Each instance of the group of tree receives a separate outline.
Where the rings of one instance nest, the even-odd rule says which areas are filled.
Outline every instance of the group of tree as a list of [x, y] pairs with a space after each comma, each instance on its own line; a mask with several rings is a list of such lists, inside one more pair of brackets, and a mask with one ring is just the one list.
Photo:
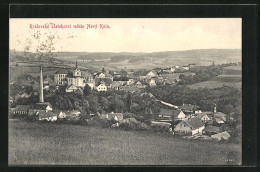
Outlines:
[[217, 110], [227, 114], [233, 114], [236, 116], [241, 113], [241, 93], [238, 89], [232, 88], [234, 87], [225, 86], [218, 88], [211, 89], [207, 88], [191, 89], [189, 87], [180, 85], [178, 86], [161, 86], [151, 87], [147, 88], [147, 91], [153, 93], [153, 94], [156, 98], [175, 105], [179, 106], [183, 104], [183, 103], [192, 104], [200, 106], [203, 111], [213, 111], [214, 105], [215, 103], [217, 106]]
[[181, 85], [192, 84], [201, 82], [205, 81], [210, 80], [210, 79], [222, 74], [223, 70], [223, 67], [220, 65], [214, 66], [216, 65], [213, 65], [209, 66], [202, 66], [190, 69], [190, 72], [194, 72], [196, 74], [194, 75], [188, 75], [180, 74], [179, 78], [182, 80], [178, 83]]
[[58, 90], [53, 97], [49, 97], [46, 101], [50, 101], [54, 108], [64, 110], [72, 110], [72, 109], [81, 111], [82, 114], [87, 116], [91, 113], [107, 113], [111, 112], [120, 113], [130, 113], [135, 114], [137, 119], [141, 121], [148, 121], [158, 115], [160, 111], [160, 107], [155, 99], [150, 97], [151, 96], [145, 95], [141, 96], [140, 94], [127, 92], [122, 91], [110, 90], [106, 92], [99, 92], [92, 90], [86, 87], [83, 95], [77, 95], [74, 93], [67, 93], [63, 90]]

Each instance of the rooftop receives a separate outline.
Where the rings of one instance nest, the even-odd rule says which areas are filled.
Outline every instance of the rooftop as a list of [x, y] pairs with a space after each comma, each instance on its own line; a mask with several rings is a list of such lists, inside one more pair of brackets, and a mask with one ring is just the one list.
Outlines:
[[29, 110], [29, 106], [27, 105], [17, 105], [15, 108], [16, 111], [25, 111]]
[[191, 129], [196, 129], [201, 127], [205, 125], [204, 124], [202, 121], [195, 117], [191, 117], [193, 118], [190, 118], [183, 121], [185, 122], [191, 127], [193, 128]]
[[60, 69], [56, 72], [54, 73], [57, 74], [67, 74], [71, 72], [66, 68], [62, 68]]

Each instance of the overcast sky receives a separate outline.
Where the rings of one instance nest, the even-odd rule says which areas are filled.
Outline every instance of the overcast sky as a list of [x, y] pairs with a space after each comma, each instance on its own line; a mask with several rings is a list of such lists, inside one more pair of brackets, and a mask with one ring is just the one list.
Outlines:
[[[38, 45], [46, 39], [45, 35], [54, 34], [61, 37], [55, 45], [55, 51], [88, 52], [147, 52], [170, 51], [182, 50], [199, 49], [241, 49], [241, 29], [242, 20], [238, 18], [217, 18], [219, 19], [208, 18], [204, 19], [200, 18], [180, 18], [170, 19], [161, 18], [155, 19], [151, 18], [147, 19], [130, 19], [124, 18], [126, 19], [10, 19], [10, 49], [23, 50], [30, 40], [32, 44], [30, 51], [34, 52]], [[46, 23], [51, 23], [67, 25], [81, 24], [85, 25], [90, 24], [97, 24], [98, 28], [96, 29], [85, 29], [74, 28], [68, 29], [30, 29], [30, 24], [37, 24], [41, 25]], [[36, 31], [40, 31], [42, 36], [41, 40], [38, 42], [32, 36]], [[109, 25], [111, 29], [100, 29], [99, 24]]]

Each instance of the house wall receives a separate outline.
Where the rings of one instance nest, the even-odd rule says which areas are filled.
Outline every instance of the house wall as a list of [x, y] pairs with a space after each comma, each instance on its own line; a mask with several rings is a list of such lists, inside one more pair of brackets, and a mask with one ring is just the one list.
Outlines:
[[54, 74], [54, 80], [57, 85], [65, 85], [66, 83], [66, 81], [62, 80], [66, 78], [67, 74]]
[[51, 118], [51, 121], [57, 121], [57, 116], [55, 116]]
[[83, 78], [82, 77], [79, 77], [75, 78], [70, 78], [66, 79], [68, 80], [68, 85], [74, 85], [78, 87], [85, 87], [85, 83], [83, 82]]
[[202, 126], [202, 127], [192, 130], [192, 135], [198, 134], [202, 134], [203, 129], [204, 131], [205, 126]]
[[185, 134], [190, 134], [192, 130], [191, 129], [191, 128], [188, 124], [184, 122], [182, 122], [178, 123], [175, 127], [174, 130], [176, 133]]
[[206, 115], [204, 115], [201, 119], [201, 121], [205, 123], [206, 122], [210, 120], [210, 118]]
[[48, 111], [52, 111], [52, 108], [49, 106], [47, 106], [46, 109]]
[[27, 115], [28, 113], [29, 112], [25, 111], [14, 110], [13, 113], [14, 114]]
[[93, 90], [95, 86], [93, 82], [88, 82], [90, 83], [86, 83], [90, 86], [91, 90]]
[[73, 76], [81, 76], [81, 71], [79, 70], [74, 70], [73, 72]]
[[151, 80], [149, 84], [151, 85], [149, 86], [156, 86], [155, 80]]
[[100, 84], [97, 88], [96, 86], [97, 91], [107, 91], [107, 88], [104, 84]]
[[62, 112], [60, 112], [58, 116], [60, 118], [66, 118], [66, 114]]
[[201, 113], [201, 110], [195, 110], [195, 114], [200, 113]]
[[178, 116], [178, 119], [185, 119], [186, 115], [181, 111]]

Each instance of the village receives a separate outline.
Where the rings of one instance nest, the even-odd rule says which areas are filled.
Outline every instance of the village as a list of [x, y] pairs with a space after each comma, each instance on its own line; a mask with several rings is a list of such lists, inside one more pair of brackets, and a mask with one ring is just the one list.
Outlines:
[[[175, 136], [176, 135], [188, 139], [217, 140], [229, 140], [230, 136], [227, 125], [227, 123], [233, 120], [230, 116], [219, 111], [215, 103], [212, 111], [202, 111], [198, 105], [189, 104], [184, 102], [179, 106], [168, 103], [158, 99], [151, 93], [144, 90], [148, 87], [154, 87], [158, 85], [173, 85], [181, 81], [180, 75], [191, 76], [197, 75], [189, 70], [195, 66], [195, 64], [190, 64], [186, 66], [175, 66], [168, 68], [158, 68], [148, 71], [106, 71], [104, 67], [100, 72], [90, 73], [79, 69], [77, 60], [73, 70], [63, 67], [57, 70], [53, 76], [47, 76], [43, 77], [43, 73], [42, 66], [40, 66], [40, 82], [32, 83], [33, 91], [29, 94], [25, 93], [10, 97], [9, 101], [10, 105], [20, 98], [28, 98], [31, 96], [35, 96], [39, 97], [38, 103], [32, 105], [18, 104], [14, 107], [10, 108], [10, 112], [14, 118], [30, 118], [38, 121], [59, 122], [72, 122], [83, 121], [88, 125], [95, 125], [95, 119], [106, 120], [106, 127], [111, 128], [123, 128], [126, 126], [131, 129], [150, 130], [162, 130]], [[101, 112], [88, 112], [88, 118], [83, 118], [82, 111], [75, 109], [61, 109], [53, 108], [53, 105], [49, 102], [44, 101], [44, 96], [57, 92], [59, 90], [64, 90], [65, 93], [74, 94], [78, 96], [83, 95], [85, 90], [100, 92], [106, 92], [111, 90], [116, 91], [122, 91], [128, 93], [134, 93], [147, 96], [155, 100], [161, 107], [158, 114], [151, 119], [149, 123], [142, 122], [124, 112], [103, 111]]]

